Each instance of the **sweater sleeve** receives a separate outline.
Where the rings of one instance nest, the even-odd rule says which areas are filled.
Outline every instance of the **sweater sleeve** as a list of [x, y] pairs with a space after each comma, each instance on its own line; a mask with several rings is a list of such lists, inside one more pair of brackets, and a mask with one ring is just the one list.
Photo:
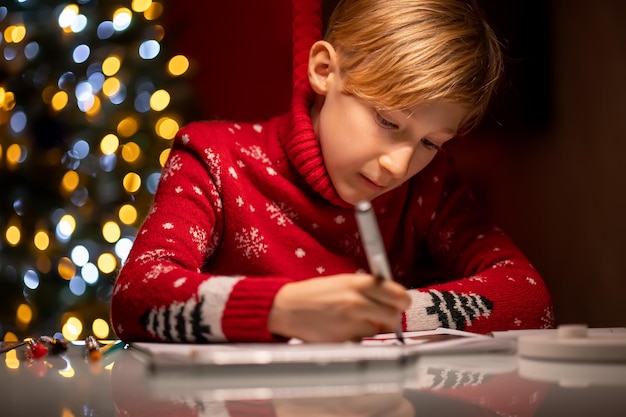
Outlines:
[[554, 326], [553, 308], [548, 290], [542, 278], [529, 261], [509, 238], [489, 221], [467, 187], [450, 167], [443, 186], [441, 201], [428, 230], [427, 239], [427, 250], [437, 270], [444, 272], [446, 279], [433, 279], [428, 286], [411, 290], [412, 304], [405, 314], [405, 325], [408, 330], [422, 330], [443, 327], [482, 333], [508, 329], [539, 328], [550, 328]]
[[180, 132], [175, 140], [168, 161], [164, 167], [151, 210], [137, 235], [129, 255], [116, 280], [111, 301], [111, 319], [117, 336], [128, 342], [135, 341], [205, 342], [214, 341], [277, 341], [268, 331], [266, 323], [276, 292], [291, 279], [284, 277], [253, 277], [212, 275], [203, 268], [208, 259], [213, 255], [219, 245], [224, 224], [219, 188], [219, 178], [211, 173], [209, 161], [214, 155], [204, 155], [187, 145], [189, 134], [194, 128], [193, 124]]

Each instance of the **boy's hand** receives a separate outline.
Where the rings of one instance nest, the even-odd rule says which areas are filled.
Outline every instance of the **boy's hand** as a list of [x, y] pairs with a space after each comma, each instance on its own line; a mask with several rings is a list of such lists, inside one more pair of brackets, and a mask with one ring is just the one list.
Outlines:
[[331, 276], [314, 278], [284, 285], [277, 293], [268, 320], [268, 329], [271, 333], [290, 338], [294, 337], [306, 342], [341, 342], [349, 340], [357, 341], [364, 337], [383, 332], [392, 332], [397, 327], [401, 313], [410, 306], [410, 298], [404, 286], [392, 281], [381, 281], [370, 274], [342, 274]]

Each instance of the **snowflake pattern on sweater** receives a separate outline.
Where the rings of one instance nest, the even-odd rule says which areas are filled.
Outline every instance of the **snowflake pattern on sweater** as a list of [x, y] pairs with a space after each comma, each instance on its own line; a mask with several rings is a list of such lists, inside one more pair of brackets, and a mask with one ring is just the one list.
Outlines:
[[[176, 137], [150, 211], [136, 238], [131, 252], [117, 279], [112, 299], [111, 316], [116, 334], [125, 341], [154, 340], [194, 342], [227, 341], [277, 341], [265, 326], [275, 293], [286, 283], [322, 275], [364, 272], [368, 270], [352, 208], [339, 198], [326, 173], [308, 111], [313, 95], [308, 85], [304, 84], [295, 90], [291, 112], [262, 123], [198, 122], [184, 127]], [[426, 168], [408, 182], [373, 201], [395, 278], [408, 288], [413, 302], [402, 320], [406, 330], [420, 330], [446, 327], [481, 332], [506, 329], [553, 327], [553, 315], [549, 294], [539, 274], [502, 231], [488, 222], [476, 202], [455, 173], [449, 158], [442, 150]]]

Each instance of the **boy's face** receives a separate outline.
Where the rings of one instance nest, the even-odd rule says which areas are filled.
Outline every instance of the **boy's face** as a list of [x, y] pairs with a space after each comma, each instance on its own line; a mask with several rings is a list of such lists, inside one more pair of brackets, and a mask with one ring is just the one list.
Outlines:
[[442, 145], [454, 137], [461, 122], [468, 113], [467, 109], [458, 105], [441, 102], [432, 102], [417, 106], [406, 112], [395, 110], [389, 111], [379, 110], [370, 103], [353, 96], [342, 93], [340, 82], [336, 74], [330, 74], [327, 79], [323, 104], [314, 118], [316, 131], [319, 139], [325, 164], [331, 180], [340, 197], [348, 203], [355, 204], [361, 200], [371, 200], [399, 186], [418, 173], [433, 159]]

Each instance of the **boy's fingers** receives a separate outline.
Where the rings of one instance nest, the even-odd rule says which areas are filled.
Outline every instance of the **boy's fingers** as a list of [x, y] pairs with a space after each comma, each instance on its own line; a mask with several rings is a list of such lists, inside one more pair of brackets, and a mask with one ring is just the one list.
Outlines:
[[410, 298], [405, 287], [400, 284], [393, 281], [383, 281], [381, 282], [371, 275], [367, 275], [370, 277], [369, 285], [365, 286], [361, 289], [362, 293], [369, 298], [379, 303], [391, 306], [401, 311], [406, 310], [410, 305]]

